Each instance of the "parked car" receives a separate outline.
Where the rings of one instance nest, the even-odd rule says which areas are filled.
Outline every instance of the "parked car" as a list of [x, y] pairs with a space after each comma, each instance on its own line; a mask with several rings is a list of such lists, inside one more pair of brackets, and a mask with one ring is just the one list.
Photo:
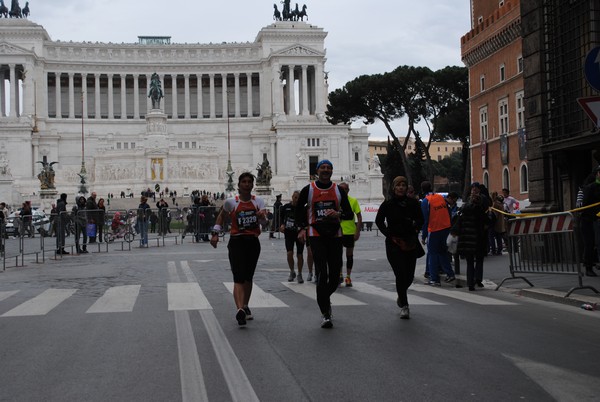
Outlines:
[[[34, 208], [32, 211], [33, 219], [33, 224], [35, 231], [44, 236], [48, 235], [50, 228], [50, 221], [48, 216], [44, 212]], [[16, 237], [20, 235], [19, 230], [21, 225], [20, 218], [16, 212], [12, 212], [6, 220], [5, 231], [5, 237], [12, 236]]]

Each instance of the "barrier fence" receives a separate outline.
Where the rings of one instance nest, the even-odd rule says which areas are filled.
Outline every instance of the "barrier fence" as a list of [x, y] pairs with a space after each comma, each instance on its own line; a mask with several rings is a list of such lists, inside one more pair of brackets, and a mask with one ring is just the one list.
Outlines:
[[[9, 223], [6, 219], [0, 226], [0, 252], [2, 260], [2, 268], [23, 266], [28, 255], [37, 263], [44, 262], [47, 257], [59, 259], [67, 255], [78, 254], [124, 251], [131, 251], [132, 247], [163, 247], [169, 244], [182, 244], [186, 238], [191, 242], [209, 241], [209, 237], [219, 209], [213, 206], [192, 206], [181, 208], [150, 208], [146, 210], [131, 209], [127, 210], [99, 210], [75, 209], [69, 212], [48, 215], [43, 225], [34, 226], [33, 230], [26, 230], [22, 222], [27, 222], [27, 217], [12, 218]], [[227, 223], [223, 229], [229, 229]]]
[[532, 287], [535, 286], [524, 276], [516, 276], [523, 274], [541, 274], [574, 275], [578, 280], [578, 286], [572, 287], [564, 297], [568, 297], [574, 290], [588, 289], [600, 293], [593, 287], [583, 285], [583, 274], [578, 244], [579, 240], [577, 221], [570, 212], [543, 215], [531, 216], [508, 220], [507, 234], [510, 265], [510, 277], [504, 278], [496, 288], [497, 291], [506, 281], [514, 279], [521, 279]]

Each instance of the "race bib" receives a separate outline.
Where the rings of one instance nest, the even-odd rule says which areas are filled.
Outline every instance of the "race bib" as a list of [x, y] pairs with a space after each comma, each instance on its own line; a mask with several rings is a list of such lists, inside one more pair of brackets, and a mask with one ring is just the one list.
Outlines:
[[335, 201], [323, 201], [319, 202], [316, 202], [314, 205], [315, 217], [317, 222], [323, 221], [327, 216], [327, 210], [332, 209], [336, 210], [335, 205]]
[[287, 229], [294, 229], [295, 227], [295, 222], [294, 218], [289, 218], [286, 220], [285, 227]]
[[250, 230], [254, 229], [258, 227], [258, 219], [255, 209], [250, 211], [241, 211], [237, 213], [237, 222], [239, 230]]

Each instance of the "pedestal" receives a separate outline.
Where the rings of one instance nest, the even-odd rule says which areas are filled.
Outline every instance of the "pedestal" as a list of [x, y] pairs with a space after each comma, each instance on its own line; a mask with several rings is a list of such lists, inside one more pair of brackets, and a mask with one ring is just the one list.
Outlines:
[[52, 207], [52, 205], [58, 197], [58, 191], [55, 189], [44, 189], [39, 191], [40, 203], [40, 209], [44, 212], [49, 213]]
[[264, 186], [256, 186], [254, 190], [255, 190], [256, 195], [266, 198], [269, 197], [271, 197], [273, 192], [273, 188], [272, 187]]

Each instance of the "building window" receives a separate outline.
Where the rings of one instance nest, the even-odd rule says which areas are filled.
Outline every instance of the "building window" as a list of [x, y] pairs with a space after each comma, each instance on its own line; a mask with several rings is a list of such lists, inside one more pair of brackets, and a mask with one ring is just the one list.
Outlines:
[[524, 128], [525, 116], [524, 111], [525, 113], [524, 102], [524, 93], [523, 91], [516, 93], [516, 113], [517, 125], [517, 129], [522, 128]]
[[129, 149], [129, 143], [124, 143], [124, 149]]
[[528, 191], [528, 169], [526, 164], [523, 164], [520, 169], [520, 192], [523, 193], [527, 193]]
[[438, 162], [442, 160], [442, 156], [440, 155], [438, 155], [437, 158]]
[[354, 152], [354, 162], [358, 162], [359, 160], [359, 154], [358, 152]]
[[445, 151], [447, 152], [448, 151], [448, 147], [445, 147]]
[[310, 147], [319, 147], [320, 145], [320, 139], [318, 138], [308, 138], [307, 141], [307, 146]]
[[197, 145], [197, 144], [195, 141], [191, 143], [192, 145], [192, 149], [196, 149]]
[[486, 141], [488, 138], [488, 118], [487, 107], [484, 107], [480, 109], [479, 117], [480, 115], [480, 141]]
[[182, 142], [178, 142], [178, 149], [182, 149], [183, 147], [183, 143]]
[[121, 149], [121, 144], [122, 143], [118, 142], [116, 144], [117, 149]]
[[502, 188], [506, 188], [510, 189], [510, 175], [509, 170], [506, 166], [503, 170], [502, 181]]
[[485, 75], [481, 75], [480, 78], [480, 92], [483, 92], [485, 89]]
[[523, 57], [521, 56], [520, 55], [517, 59], [517, 71], [518, 73], [522, 73], [524, 69], [523, 62]]
[[500, 135], [504, 134], [508, 134], [509, 130], [508, 107], [508, 99], [501, 99], [498, 104], [499, 125]]
[[505, 80], [505, 66], [506, 65], [502, 64], [499, 69], [500, 75], [500, 82], [506, 81]]
[[133, 141], [131, 144], [131, 149], [135, 149], [136, 145], [135, 141], [134, 143]]

